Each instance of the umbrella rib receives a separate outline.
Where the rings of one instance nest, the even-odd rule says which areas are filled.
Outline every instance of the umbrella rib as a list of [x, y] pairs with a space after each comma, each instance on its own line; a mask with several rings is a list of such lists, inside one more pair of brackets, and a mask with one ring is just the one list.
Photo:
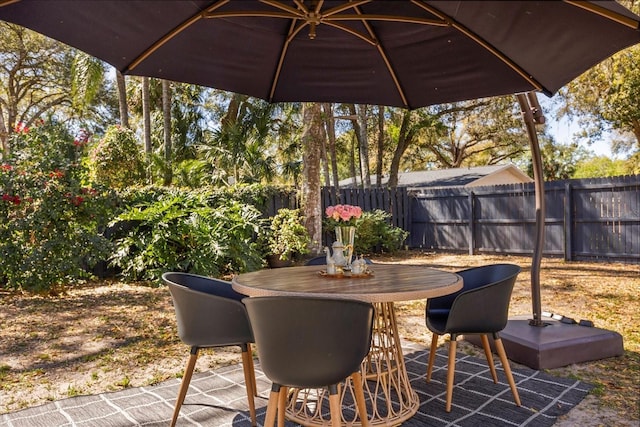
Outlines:
[[295, 19], [302, 18], [305, 16], [297, 13], [295, 14], [289, 12], [267, 11], [226, 11], [222, 12], [208, 12], [203, 14], [203, 17], [207, 19], [223, 18], [236, 17], [267, 17], [272, 18]]
[[378, 45], [378, 40], [372, 36], [368, 36], [357, 31], [347, 26], [332, 22], [328, 21], [324, 21], [323, 24], [336, 28], [353, 35], [359, 38], [373, 46]]
[[588, 3], [583, 1], [563, 0], [567, 3], [572, 5], [583, 9], [595, 14], [599, 15], [635, 30], [639, 30], [639, 22], [633, 19], [617, 13], [613, 11], [592, 3]]
[[[408, 107], [408, 102], [404, 91], [398, 79], [395, 71], [389, 60], [389, 59], [385, 51], [379, 42], [377, 36], [375, 32], [369, 23], [365, 18], [362, 18], [362, 22], [372, 38], [377, 41], [375, 45], [386, 66], [389, 73], [393, 80], [397, 90], [401, 98], [404, 105]], [[357, 14], [361, 14], [361, 10], [357, 7], [353, 10], [355, 10]]]
[[272, 81], [269, 96], [269, 102], [271, 102], [273, 98], [282, 68], [287, 51], [290, 44], [294, 37], [306, 26], [306, 22], [304, 22], [300, 25], [296, 26], [297, 19], [294, 18], [291, 22], [287, 38], [280, 54], [277, 67], [276, 72]]
[[383, 21], [403, 23], [409, 23], [422, 25], [441, 26], [449, 26], [450, 24], [444, 20], [431, 19], [414, 17], [389, 15], [366, 14], [348, 14], [334, 15], [329, 17], [325, 17], [324, 20], [339, 21], [367, 20], [370, 21]]
[[[338, 6], [326, 10], [323, 14], [324, 17], [329, 17], [336, 14], [348, 9], [357, 7], [363, 4], [370, 3], [372, 0], [361, 0], [355, 1], [348, 2]], [[315, 12], [319, 12], [318, 8]]]
[[20, 1], [22, 0], [0, 0], [0, 7], [6, 6]]
[[124, 69], [124, 73], [131, 71], [158, 49], [183, 31], [194, 23], [203, 18], [205, 14], [214, 10], [228, 3], [231, 0], [220, 0], [220, 1], [210, 6], [204, 11], [192, 16], [186, 20], [155, 42], [140, 55], [136, 58]]
[[299, 5], [299, 9], [294, 8], [276, 1], [270, 0], [260, 0], [260, 2], [268, 5], [277, 9], [280, 9], [291, 14], [293, 16], [301, 18], [304, 18], [306, 13], [308, 13], [308, 9], [302, 4], [297, 1], [295, 3]]
[[447, 15], [441, 12], [437, 9], [416, 0], [411, 0], [413, 3], [427, 11], [434, 14], [443, 20], [448, 22], [448, 24], [468, 37], [484, 48], [512, 69], [536, 89], [549, 93], [543, 86], [528, 73], [518, 65], [489, 43], [473, 32]]

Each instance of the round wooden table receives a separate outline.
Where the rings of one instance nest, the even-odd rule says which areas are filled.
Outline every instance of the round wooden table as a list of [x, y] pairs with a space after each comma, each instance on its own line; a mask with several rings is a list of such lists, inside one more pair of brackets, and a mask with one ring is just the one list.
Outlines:
[[[238, 292], [248, 296], [308, 296], [356, 299], [373, 303], [376, 311], [370, 354], [362, 363], [363, 384], [367, 401], [367, 413], [370, 426], [395, 426], [412, 417], [419, 408], [419, 396], [412, 390], [405, 366], [393, 302], [423, 299], [446, 295], [462, 289], [463, 279], [457, 274], [422, 266], [385, 264], [368, 265], [370, 273], [360, 278], [323, 276], [325, 266], [311, 266], [267, 269], [235, 276], [232, 281], [233, 288]], [[292, 390], [287, 408], [287, 418], [302, 425], [330, 425], [328, 414], [324, 410], [327, 397], [324, 390]], [[355, 414], [352, 388], [348, 379], [340, 391], [343, 404], [342, 423], [348, 426], [358, 426], [362, 423]]]

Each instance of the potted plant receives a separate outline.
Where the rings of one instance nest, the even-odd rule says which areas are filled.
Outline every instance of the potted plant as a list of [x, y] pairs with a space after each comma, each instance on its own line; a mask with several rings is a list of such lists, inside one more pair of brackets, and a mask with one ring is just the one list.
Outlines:
[[276, 215], [271, 218], [271, 222], [267, 232], [267, 261], [271, 267], [279, 267], [291, 265], [292, 261], [292, 257], [296, 254], [305, 254], [309, 252], [310, 237], [303, 223], [303, 219], [299, 209], [283, 209], [278, 210]]

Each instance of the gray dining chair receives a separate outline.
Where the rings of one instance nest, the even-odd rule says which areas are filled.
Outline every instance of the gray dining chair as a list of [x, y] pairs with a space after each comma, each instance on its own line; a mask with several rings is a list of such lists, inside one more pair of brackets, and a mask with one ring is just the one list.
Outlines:
[[431, 380], [433, 366], [439, 335], [450, 334], [448, 362], [446, 397], [446, 411], [451, 412], [453, 387], [455, 371], [456, 343], [457, 336], [479, 334], [494, 383], [498, 382], [488, 337], [490, 333], [493, 337], [494, 343], [517, 406], [521, 405], [519, 396], [499, 333], [505, 328], [508, 318], [508, 312], [512, 290], [521, 268], [513, 264], [493, 264], [468, 269], [456, 272], [464, 279], [463, 288], [457, 292], [446, 296], [428, 299], [425, 312], [426, 324], [429, 330], [433, 333], [427, 370], [427, 383]]
[[255, 374], [251, 352], [251, 344], [254, 340], [246, 309], [241, 300], [246, 296], [233, 291], [230, 282], [192, 274], [176, 272], [167, 272], [162, 275], [162, 280], [168, 287], [173, 299], [179, 336], [183, 342], [191, 347], [190, 356], [187, 363], [174, 409], [171, 426], [175, 426], [188, 389], [200, 349], [216, 347], [239, 346], [242, 352], [242, 362], [249, 409], [252, 426], [257, 426], [254, 399], [256, 391]]
[[272, 427], [278, 415], [278, 426], [284, 422], [284, 412], [288, 388], [328, 388], [331, 422], [332, 427], [340, 426], [342, 418], [337, 384], [350, 376], [353, 385], [357, 411], [360, 417], [362, 426], [369, 426], [368, 421], [360, 366], [370, 349], [374, 310], [372, 304], [354, 300], [342, 299], [280, 296], [244, 298], [244, 302], [248, 311], [256, 341], [257, 350], [262, 370], [272, 383], [265, 421], [265, 427]]

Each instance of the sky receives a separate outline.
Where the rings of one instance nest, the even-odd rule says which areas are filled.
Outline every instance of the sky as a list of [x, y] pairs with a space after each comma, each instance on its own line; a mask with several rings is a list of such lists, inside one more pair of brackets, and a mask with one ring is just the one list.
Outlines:
[[[578, 126], [576, 122], [572, 122], [565, 118], [559, 121], [555, 118], [555, 114], [551, 104], [554, 98], [548, 98], [546, 95], [538, 94], [538, 98], [544, 114], [549, 133], [553, 136], [556, 143], [567, 143], [573, 140], [573, 136], [578, 130]], [[611, 148], [607, 139], [600, 141], [596, 141], [590, 145], [581, 142], [582, 146], [596, 155], [610, 157], [614, 157], [611, 153]]]

